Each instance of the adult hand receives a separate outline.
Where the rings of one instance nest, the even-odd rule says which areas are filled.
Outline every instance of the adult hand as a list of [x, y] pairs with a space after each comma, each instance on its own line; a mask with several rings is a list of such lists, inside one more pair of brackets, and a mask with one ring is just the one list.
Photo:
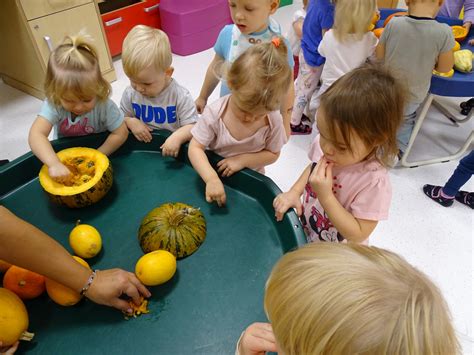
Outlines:
[[128, 127], [132, 132], [136, 139], [142, 142], [148, 143], [151, 142], [152, 138], [151, 132], [153, 131], [153, 128], [147, 125], [140, 120], [135, 118], [131, 118], [127, 120], [127, 125]]
[[241, 160], [240, 156], [236, 156], [232, 157], [223, 159], [217, 163], [218, 170], [217, 168], [217, 170], [220, 175], [224, 177], [228, 177], [241, 170], [245, 167]]
[[289, 192], [281, 193], [275, 198], [273, 202], [273, 206], [275, 210], [275, 216], [277, 221], [281, 221], [285, 213], [291, 208], [295, 208], [299, 217], [302, 213], [302, 206], [300, 197], [301, 197], [298, 193], [292, 190], [287, 191]]
[[240, 355], [264, 355], [268, 352], [276, 352], [278, 351], [274, 334], [273, 333], [271, 324], [267, 323], [253, 323], [246, 329], [240, 340], [239, 347], [239, 351]]
[[466, 27], [467, 33], [469, 33], [472, 23], [468, 21], [464, 23], [463, 26], [465, 29]]
[[207, 100], [203, 98], [199, 97], [195, 100], [196, 109], [199, 114], [203, 114], [202, 113], [207, 103]]
[[119, 297], [124, 294], [132, 298], [133, 302], [137, 305], [140, 305], [140, 296], [147, 298], [151, 296], [151, 294], [145, 286], [138, 280], [134, 274], [120, 269], [111, 269], [98, 271], [89, 289], [86, 293], [86, 297], [98, 304], [110, 306], [118, 309], [124, 312], [133, 313], [127, 301], [120, 298]]
[[328, 197], [333, 196], [333, 190], [332, 192], [333, 182], [333, 175], [332, 173], [333, 163], [328, 161], [324, 155], [317, 164], [315, 168], [311, 174], [309, 178], [309, 182], [312, 188], [317, 195], [319, 200], [324, 200]]
[[226, 196], [224, 186], [220, 179], [216, 178], [217, 179], [212, 179], [207, 182], [206, 185], [206, 201], [210, 203], [214, 202], [213, 201], [217, 202], [218, 206], [221, 207], [225, 205], [226, 201]]

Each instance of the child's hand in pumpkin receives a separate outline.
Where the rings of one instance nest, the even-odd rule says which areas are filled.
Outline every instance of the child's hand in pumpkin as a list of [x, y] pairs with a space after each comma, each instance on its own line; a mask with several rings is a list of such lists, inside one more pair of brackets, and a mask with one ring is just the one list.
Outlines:
[[58, 162], [49, 166], [48, 169], [49, 176], [54, 180], [55, 180], [59, 182], [64, 182], [68, 180], [68, 178], [72, 176], [72, 175], [69, 169], [63, 164], [59, 161]]
[[223, 183], [219, 180], [221, 179], [215, 178], [217, 179], [212, 179], [207, 182], [206, 185], [206, 200], [208, 203], [212, 203], [213, 201], [217, 202], [218, 206], [221, 207], [225, 205], [226, 201], [226, 196]]
[[96, 303], [113, 307], [127, 313], [131, 313], [130, 306], [127, 301], [120, 298], [121, 295], [126, 295], [130, 297], [136, 305], [140, 305], [140, 294], [146, 298], [150, 297], [151, 294], [148, 290], [137, 278], [134, 274], [120, 269], [110, 269], [108, 270], [102, 270], [97, 272], [96, 276], [86, 294], [86, 297]]
[[328, 161], [324, 155], [317, 164], [316, 167], [311, 174], [309, 178], [309, 182], [313, 190], [317, 195], [318, 199], [321, 201], [333, 195], [332, 186], [333, 188], [333, 177], [332, 170], [334, 163]]
[[302, 213], [302, 206], [300, 197], [302, 196], [293, 190], [289, 190], [289, 191], [278, 195], [273, 202], [273, 206], [275, 210], [275, 216], [277, 221], [281, 221], [285, 213], [291, 208], [295, 208], [299, 217]]
[[19, 341], [18, 341], [11, 346], [9, 347], [4, 347], [2, 346], [2, 342], [0, 342], [0, 355], [13, 355], [16, 351], [18, 347], [19, 343]]
[[271, 324], [267, 323], [253, 323], [246, 329], [242, 336], [238, 345], [238, 351], [240, 355], [263, 355], [267, 352], [276, 352], [278, 351], [274, 334], [273, 333]]
[[171, 136], [167, 138], [165, 142], [160, 148], [161, 150], [162, 148], [162, 156], [166, 156], [177, 157], [181, 146], [181, 142], [176, 136], [172, 135]]
[[218, 162], [217, 165], [218, 169], [217, 169], [221, 176], [226, 177], [228, 177], [245, 168], [245, 166], [242, 162], [241, 160], [243, 160], [238, 156], [233, 156], [235, 157], [226, 158]]
[[128, 118], [126, 121], [127, 126], [132, 132], [136, 139], [142, 142], [148, 143], [151, 142], [152, 138], [151, 132], [153, 131], [153, 128], [148, 126], [139, 119], [135, 118]]

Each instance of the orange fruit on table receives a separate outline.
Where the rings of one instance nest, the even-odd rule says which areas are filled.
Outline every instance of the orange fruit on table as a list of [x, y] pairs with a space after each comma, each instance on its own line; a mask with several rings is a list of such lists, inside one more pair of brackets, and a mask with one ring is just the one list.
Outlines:
[[0, 261], [0, 272], [6, 272], [12, 265], [9, 263], [5, 261], [1, 260]]
[[465, 27], [456, 25], [457, 26], [451, 26], [455, 40], [459, 42], [461, 42], [466, 38], [468, 33], [466, 28]]
[[45, 290], [45, 277], [41, 275], [23, 268], [16, 266], [11, 266], [7, 271], [4, 276], [3, 282], [3, 286], [16, 294], [23, 300], [27, 300], [35, 298], [42, 294]]
[[374, 35], [378, 38], [380, 38], [383, 32], [384, 28], [377, 28], [373, 30]]
[[[76, 291], [53, 280], [46, 278], [46, 290], [50, 298], [56, 303], [63, 306], [70, 306], [74, 305], [80, 301], [82, 297], [79, 292]], [[73, 256], [73, 258], [84, 266], [90, 268], [87, 262], [76, 256]]]
[[25, 306], [19, 297], [11, 291], [5, 288], [0, 288], [0, 342], [2, 342], [2, 346], [11, 346], [24, 335], [31, 334], [26, 332], [29, 322], [27, 311]]
[[391, 20], [395, 17], [405, 16], [408, 15], [408, 12], [395, 12], [386, 18], [383, 25], [385, 27], [390, 21]]

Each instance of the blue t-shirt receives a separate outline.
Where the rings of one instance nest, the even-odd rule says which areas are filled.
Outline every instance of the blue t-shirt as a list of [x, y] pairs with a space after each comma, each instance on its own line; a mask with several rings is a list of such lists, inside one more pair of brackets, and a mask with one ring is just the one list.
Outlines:
[[[214, 46], [215, 53], [221, 56], [227, 62], [229, 62], [229, 57], [232, 39], [232, 33], [234, 24], [230, 24], [225, 26], [221, 31], [218, 37]], [[285, 37], [285, 43], [288, 49], [288, 61], [290, 68], [294, 68], [294, 62], [293, 55], [291, 51], [291, 47], [289, 42]], [[230, 92], [225, 81], [221, 80], [221, 88], [220, 95], [221, 97], [229, 94]], [[254, 35], [259, 35], [264, 33], [270, 29], [267, 29], [258, 33], [254, 33]]]
[[323, 29], [327, 30], [332, 28], [334, 20], [334, 6], [330, 0], [311, 0], [309, 4], [307, 14], [303, 23], [301, 46], [306, 63], [311, 66], [316, 67], [324, 64], [325, 58], [320, 55], [317, 49], [322, 39], [322, 33]]
[[44, 101], [41, 109], [39, 115], [48, 120], [54, 127], [54, 137], [57, 138], [69, 136], [81, 136], [108, 131], [111, 132], [120, 127], [124, 120], [124, 116], [122, 112], [112, 100], [108, 99], [104, 102], [98, 101], [92, 110], [80, 116], [73, 117], [72, 113], [67, 111], [61, 106], [56, 106], [47, 100]]

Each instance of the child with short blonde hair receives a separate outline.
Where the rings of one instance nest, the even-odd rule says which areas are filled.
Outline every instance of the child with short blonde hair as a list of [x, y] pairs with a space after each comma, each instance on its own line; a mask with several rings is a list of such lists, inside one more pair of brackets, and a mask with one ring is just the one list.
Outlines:
[[171, 77], [173, 73], [171, 47], [167, 36], [163, 31], [143, 25], [136, 25], [127, 35], [123, 43], [122, 60], [125, 73], [131, 81], [131, 86], [127, 87], [122, 96], [121, 103], [121, 108], [125, 115], [125, 121], [128, 127], [139, 141], [150, 142], [152, 138], [151, 131], [155, 129], [165, 129], [173, 132], [161, 147], [163, 155], [176, 157], [179, 152], [181, 145], [191, 139], [190, 131], [197, 118], [197, 114], [193, 100], [188, 90], [179, 84]]
[[409, 97], [405, 112], [405, 118], [398, 134], [398, 143], [401, 156], [407, 148], [415, 123], [418, 109], [426, 97], [429, 91], [433, 69], [443, 73], [448, 72], [452, 69], [454, 62], [452, 49], [455, 44], [454, 37], [451, 29], [448, 25], [437, 22], [435, 18], [443, 1], [437, 0], [405, 0], [408, 7], [408, 16], [401, 16], [392, 19], [385, 27], [376, 50], [377, 58], [384, 61], [386, 65], [400, 73], [409, 90]]
[[440, 291], [427, 276], [412, 266], [399, 256], [387, 250], [352, 244], [339, 245], [329, 244], [308, 245], [284, 255], [273, 268], [266, 285], [264, 305], [270, 323], [253, 323], [243, 334], [239, 342], [237, 355], [262, 354], [266, 351], [277, 351], [284, 355], [338, 354], [460, 354], [460, 349], [451, 320], [448, 307]]
[[[226, 25], [221, 31], [217, 39], [214, 47], [215, 55], [207, 70], [204, 81], [199, 96], [195, 101], [198, 112], [202, 113], [209, 97], [220, 82], [221, 83], [220, 96], [228, 95], [230, 92], [224, 76], [220, 75], [222, 67], [231, 65], [239, 56], [254, 45], [260, 43], [269, 42], [275, 37], [281, 36], [281, 26], [273, 19], [270, 16], [275, 13], [279, 6], [281, 0], [230, 0], [229, 4], [231, 16], [234, 24]], [[287, 134], [289, 134], [289, 123], [294, 96], [294, 88], [291, 80], [283, 84], [286, 89], [281, 100], [281, 105], [280, 109], [284, 119]], [[294, 67], [293, 57], [291, 51], [288, 51], [287, 58], [290, 67]], [[289, 43], [285, 42], [286, 46], [289, 47]]]
[[309, 242], [319, 241], [367, 243], [370, 235], [380, 220], [387, 218], [391, 197], [391, 186], [386, 166], [390, 166], [397, 152], [396, 133], [401, 121], [405, 100], [405, 89], [385, 68], [375, 65], [365, 64], [338, 79], [321, 97], [321, 105], [317, 112], [317, 125], [319, 133], [314, 142], [309, 156], [312, 162], [289, 191], [277, 196], [273, 203], [277, 220], [281, 220], [289, 208], [296, 208]]
[[310, 112], [315, 112], [319, 106], [319, 98], [338, 78], [363, 64], [369, 58], [374, 54], [378, 39], [369, 28], [377, 9], [375, 0], [337, 0], [335, 7], [334, 27], [325, 33], [318, 47], [318, 52], [325, 58], [325, 62], [321, 76], [322, 85], [315, 97], [311, 102]]
[[[263, 43], [253, 46], [243, 53], [231, 66], [226, 76], [232, 94], [223, 97], [206, 107], [200, 119], [191, 131], [193, 136], [189, 149], [189, 158], [193, 166], [206, 184], [206, 201], [211, 202], [216, 201], [219, 206], [225, 205], [226, 197], [223, 185], [218, 174], [227, 177], [247, 167], [263, 173], [265, 166], [277, 161], [282, 146], [286, 143], [286, 136], [282, 116], [278, 110], [283, 95], [286, 91], [286, 85], [292, 76], [290, 67], [287, 62], [287, 48], [282, 38], [275, 38], [269, 43]], [[206, 148], [226, 158], [217, 163], [217, 173], [211, 166], [205, 153]]]
[[54, 126], [55, 136], [59, 137], [87, 135], [107, 131], [111, 132], [107, 138], [98, 150], [107, 155], [111, 154], [125, 142], [128, 136], [127, 130], [123, 120], [123, 115], [115, 104], [109, 98], [111, 90], [110, 84], [102, 77], [96, 49], [84, 35], [65, 37], [65, 41], [51, 53], [48, 64], [45, 82], [45, 92], [46, 98], [39, 114], [32, 126], [29, 133], [29, 143], [32, 151], [42, 162], [48, 166], [49, 175], [55, 180], [65, 180], [70, 174], [69, 169], [60, 162], [47, 138]]

